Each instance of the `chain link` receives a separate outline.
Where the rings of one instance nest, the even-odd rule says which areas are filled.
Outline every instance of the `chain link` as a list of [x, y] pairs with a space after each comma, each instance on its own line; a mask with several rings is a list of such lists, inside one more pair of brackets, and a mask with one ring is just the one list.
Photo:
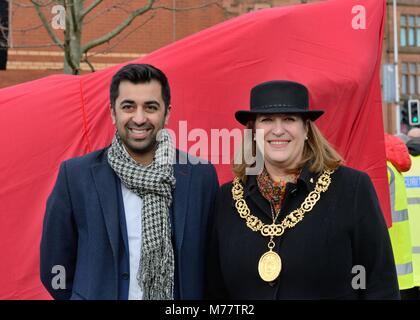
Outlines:
[[320, 198], [320, 193], [327, 191], [331, 181], [331, 175], [335, 170], [324, 170], [323, 174], [318, 179], [314, 190], [309, 193], [300, 207], [296, 209], [286, 216], [280, 224], [265, 224], [257, 217], [251, 214], [250, 210], [243, 197], [244, 192], [243, 187], [238, 177], [233, 180], [232, 191], [232, 195], [235, 202], [235, 206], [241, 218], [246, 219], [246, 225], [253, 231], [259, 231], [264, 236], [272, 237], [277, 236], [281, 236], [287, 228], [292, 228], [304, 218], [305, 213], [311, 211]]

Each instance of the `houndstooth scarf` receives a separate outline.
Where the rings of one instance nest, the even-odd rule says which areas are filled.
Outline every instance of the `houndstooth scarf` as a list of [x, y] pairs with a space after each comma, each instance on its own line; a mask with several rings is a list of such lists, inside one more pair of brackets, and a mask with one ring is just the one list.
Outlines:
[[123, 146], [118, 133], [115, 134], [112, 144], [108, 151], [108, 162], [126, 187], [143, 199], [142, 219], [142, 237], [140, 261], [137, 277], [138, 283], [143, 292], [143, 300], [173, 300], [174, 274], [174, 256], [171, 238], [171, 230], [168, 212], [172, 201], [172, 191], [175, 186], [175, 179], [172, 165], [175, 155], [175, 149], [170, 135], [164, 128], [157, 136], [158, 145], [153, 162], [147, 166], [140, 165], [130, 156]]

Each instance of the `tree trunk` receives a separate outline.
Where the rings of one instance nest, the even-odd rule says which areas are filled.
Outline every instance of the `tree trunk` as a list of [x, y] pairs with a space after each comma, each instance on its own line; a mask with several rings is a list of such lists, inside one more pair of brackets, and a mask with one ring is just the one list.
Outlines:
[[81, 0], [74, 0], [72, 1], [68, 1], [69, 4], [66, 9], [66, 27], [65, 32], [64, 53], [65, 51], [64, 60], [64, 73], [69, 74], [73, 74], [75, 75], [80, 74], [80, 62], [83, 54], [82, 49], [81, 39], [82, 31], [82, 24], [80, 20], [82, 9], [83, 11], [83, 5]]
[[64, 66], [64, 74], [80, 74], [80, 61], [82, 56], [81, 47], [81, 37], [80, 33], [78, 34], [74, 34], [70, 35], [69, 46], [65, 45]]

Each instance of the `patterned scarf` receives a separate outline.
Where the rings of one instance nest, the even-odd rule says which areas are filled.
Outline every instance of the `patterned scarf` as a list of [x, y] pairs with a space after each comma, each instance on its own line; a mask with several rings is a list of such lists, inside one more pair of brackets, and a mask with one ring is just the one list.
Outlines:
[[171, 229], [169, 217], [169, 208], [172, 202], [172, 191], [175, 187], [175, 179], [173, 171], [173, 163], [175, 152], [171, 137], [164, 128], [158, 135], [158, 145], [153, 162], [147, 166], [140, 165], [132, 158], [124, 148], [117, 132], [115, 135], [112, 144], [108, 151], [108, 161], [110, 165], [126, 187], [143, 199], [141, 241], [141, 251], [139, 267], [137, 278], [139, 285], [143, 292], [143, 300], [173, 300], [174, 274], [174, 254], [171, 239]]
[[293, 175], [284, 180], [280, 180], [280, 182], [276, 182], [272, 180], [267, 171], [265, 166], [261, 174], [257, 176], [257, 183], [259, 190], [265, 199], [268, 200], [273, 207], [276, 214], [280, 211], [285, 195], [286, 185], [289, 182], [296, 183], [299, 174]]

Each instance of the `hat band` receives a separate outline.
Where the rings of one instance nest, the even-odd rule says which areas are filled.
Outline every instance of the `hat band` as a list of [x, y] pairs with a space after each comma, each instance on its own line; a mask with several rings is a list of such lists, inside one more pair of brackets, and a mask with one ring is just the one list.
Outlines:
[[271, 105], [266, 105], [258, 106], [258, 108], [263, 108], [278, 107], [298, 107], [298, 108], [300, 107], [296, 105], [282, 104], [269, 104]]

